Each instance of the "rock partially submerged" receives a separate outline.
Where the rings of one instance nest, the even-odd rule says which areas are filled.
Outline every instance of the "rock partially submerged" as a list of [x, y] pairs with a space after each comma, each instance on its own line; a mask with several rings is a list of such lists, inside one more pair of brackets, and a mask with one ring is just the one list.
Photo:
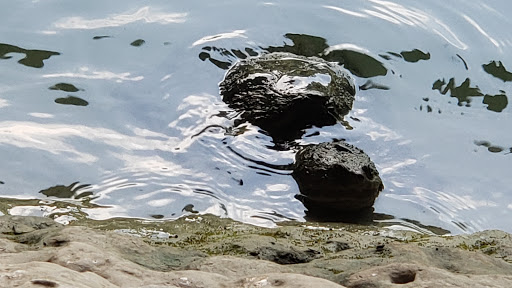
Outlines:
[[384, 187], [375, 165], [364, 151], [345, 142], [322, 143], [315, 145], [307, 146], [296, 154], [296, 162], [292, 175], [297, 182], [301, 193], [298, 197], [308, 209], [308, 214], [318, 217], [334, 219], [338, 216], [342, 221], [345, 217], [350, 221], [351, 215], [355, 218], [360, 218], [359, 212], [372, 212], [371, 208], [380, 192]]
[[234, 65], [227, 73], [224, 80], [220, 84], [220, 92], [224, 100], [232, 109], [241, 112], [242, 121], [247, 121], [261, 128], [277, 141], [298, 139], [302, 135], [304, 129], [314, 126], [320, 127], [335, 124], [340, 120], [351, 110], [355, 92], [354, 84], [350, 76], [338, 65], [313, 56], [308, 58], [288, 53], [279, 52], [243, 60]]

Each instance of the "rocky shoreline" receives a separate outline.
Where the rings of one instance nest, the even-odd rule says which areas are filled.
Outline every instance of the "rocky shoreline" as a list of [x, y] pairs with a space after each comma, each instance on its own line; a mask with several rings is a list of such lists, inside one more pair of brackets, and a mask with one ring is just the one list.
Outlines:
[[283, 223], [276, 228], [257, 227], [210, 215], [193, 215], [173, 221], [145, 221], [134, 219], [111, 219], [107, 221], [84, 220], [64, 226], [48, 218], [0, 215], [0, 282], [3, 287], [512, 287], [512, 236], [502, 231], [485, 231], [469, 235], [449, 236], [429, 236], [413, 232], [391, 230], [383, 227], [317, 223]]

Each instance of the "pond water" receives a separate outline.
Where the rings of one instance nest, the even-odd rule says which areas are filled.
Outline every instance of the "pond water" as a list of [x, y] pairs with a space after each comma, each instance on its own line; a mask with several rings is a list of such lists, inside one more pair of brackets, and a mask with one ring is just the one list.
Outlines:
[[65, 223], [77, 218], [106, 219], [116, 217], [134, 217], [148, 219], [173, 219], [189, 213], [211, 213], [258, 225], [272, 226], [274, 222], [292, 219], [303, 221], [304, 205], [294, 198], [299, 189], [288, 171], [268, 168], [265, 164], [285, 165], [293, 162], [294, 153], [272, 149], [272, 139], [248, 123], [229, 133], [237, 116], [220, 98], [218, 88], [227, 68], [240, 59], [274, 51], [288, 51], [308, 56], [316, 55], [340, 63], [353, 74], [358, 90], [352, 111], [344, 118], [349, 124], [309, 129], [300, 144], [324, 142], [342, 138], [366, 151], [378, 167], [385, 186], [375, 204], [375, 212], [397, 217], [389, 224], [421, 230], [417, 223], [445, 228], [455, 234], [494, 228], [512, 232], [512, 172], [511, 108], [508, 103], [512, 88], [512, 28], [512, 20], [506, 12], [512, 9], [511, 1], [388, 1], [374, 0], [268, 1], [56, 1], [21, 0], [4, 4], [0, 12], [0, 191], [3, 213], [22, 215], [46, 215]]

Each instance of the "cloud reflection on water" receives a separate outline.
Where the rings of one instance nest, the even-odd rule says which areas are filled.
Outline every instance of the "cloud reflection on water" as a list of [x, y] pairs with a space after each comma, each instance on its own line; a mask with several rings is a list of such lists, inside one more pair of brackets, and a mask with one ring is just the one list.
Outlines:
[[53, 24], [54, 26], [61, 29], [95, 29], [109, 27], [116, 27], [126, 25], [134, 22], [141, 21], [148, 23], [157, 23], [162, 24], [177, 23], [181, 23], [185, 22], [188, 15], [188, 13], [164, 13], [153, 11], [152, 12], [149, 6], [145, 6], [133, 13], [127, 12], [119, 14], [111, 15], [108, 17], [100, 19], [85, 19], [81, 17], [68, 17], [60, 20]]
[[327, 5], [326, 5], [322, 7], [333, 10], [349, 15], [362, 18], [367, 18], [368, 16], [368, 15], [361, 13], [360, 13], [346, 9], [339, 7]]
[[219, 34], [206, 36], [194, 42], [192, 45], [193, 46], [201, 45], [202, 44], [213, 41], [217, 41], [221, 39], [240, 38], [248, 38], [245, 34], [246, 30], [235, 30], [231, 32], [221, 33]]
[[8, 101], [4, 99], [0, 98], [0, 108], [6, 107], [10, 105]]
[[75, 146], [69, 143], [66, 139], [77, 137], [119, 148], [126, 150], [153, 150], [157, 149], [165, 151], [172, 151], [178, 142], [176, 138], [169, 137], [162, 134], [158, 134], [161, 138], [160, 140], [154, 139], [150, 139], [143, 137], [126, 135], [110, 129], [97, 127], [90, 127], [82, 125], [58, 124], [45, 124], [33, 122], [11, 121], [0, 122], [0, 144], [16, 146], [22, 148], [30, 148], [40, 150], [44, 150], [53, 154], [60, 154], [69, 153], [74, 156], [69, 159], [73, 161], [91, 164], [97, 161], [98, 157], [95, 155], [81, 151]]
[[500, 44], [483, 29], [475, 20], [464, 14], [462, 14], [463, 18], [474, 27], [477, 29], [479, 33], [480, 33], [485, 37], [495, 46], [499, 48], [500, 46]]
[[136, 76], [130, 77], [131, 73], [127, 72], [121, 73], [116, 73], [109, 71], [95, 71], [87, 67], [82, 67], [76, 72], [68, 72], [42, 75], [43, 78], [60, 78], [64, 77], [71, 78], [96, 79], [110, 80], [114, 80], [118, 83], [125, 81], [140, 81], [144, 79], [144, 76]]
[[374, 5], [369, 9], [362, 8], [360, 4], [359, 11], [349, 10], [348, 9], [335, 6], [322, 6], [325, 8], [349, 15], [361, 18], [378, 18], [397, 25], [402, 25], [415, 26], [432, 31], [440, 36], [455, 47], [464, 50], [468, 48], [468, 45], [460, 40], [455, 33], [451, 30], [449, 26], [439, 19], [419, 9], [411, 7], [407, 7], [390, 1], [374, 0], [369, 0], [376, 5]]

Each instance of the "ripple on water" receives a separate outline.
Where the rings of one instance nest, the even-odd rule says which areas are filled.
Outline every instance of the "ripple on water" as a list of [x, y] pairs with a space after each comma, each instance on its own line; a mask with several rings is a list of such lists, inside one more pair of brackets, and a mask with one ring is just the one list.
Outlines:
[[[227, 69], [240, 60], [272, 52], [285, 52], [337, 62], [353, 74], [359, 89], [353, 109], [341, 125], [309, 128], [299, 145], [342, 139], [364, 149], [379, 167], [386, 188], [375, 203], [376, 211], [410, 220], [395, 219], [388, 222], [418, 230], [424, 229], [414, 221], [449, 229], [456, 234], [491, 228], [508, 229], [512, 209], [508, 171], [512, 149], [509, 97], [512, 78], [510, 52], [512, 33], [505, 28], [511, 19], [505, 13], [510, 6], [509, 1], [427, 1], [421, 2], [348, 0], [341, 5], [327, 1], [318, 2], [240, 3], [217, 2], [213, 5], [165, 4], [157, 2], [144, 6], [135, 1], [113, 1], [99, 7], [85, 3], [71, 7], [54, 2], [13, 3], [8, 14], [2, 15], [0, 29], [5, 40], [0, 45], [0, 66], [6, 71], [0, 83], [0, 146], [4, 152], [0, 189], [5, 198], [0, 203], [2, 213], [51, 216], [66, 222], [85, 217], [100, 219], [123, 216], [151, 219], [171, 219], [191, 213], [211, 213], [261, 225], [273, 225], [274, 220], [303, 219], [304, 207], [294, 196], [298, 190], [286, 167], [293, 161], [293, 151], [277, 151], [265, 132], [247, 123], [234, 123], [240, 116], [221, 101], [217, 86]], [[23, 10], [23, 21], [11, 16]]]

